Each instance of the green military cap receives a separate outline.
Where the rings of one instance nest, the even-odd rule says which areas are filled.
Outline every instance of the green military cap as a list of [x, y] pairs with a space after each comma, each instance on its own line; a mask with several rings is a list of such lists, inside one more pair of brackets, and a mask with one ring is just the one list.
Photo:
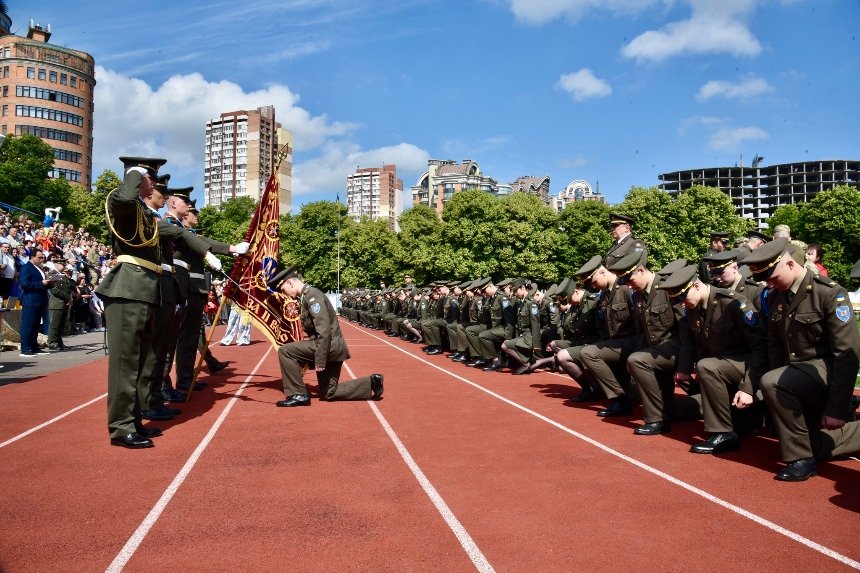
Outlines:
[[681, 258], [670, 262], [656, 272], [657, 275], [663, 277], [668, 277], [676, 271], [688, 265], [688, 260]]
[[166, 163], [166, 159], [159, 158], [135, 157], [123, 156], [118, 159], [123, 163], [125, 171], [136, 167], [144, 169], [153, 177], [157, 176], [158, 169]]
[[171, 174], [163, 174], [157, 176], [155, 187], [162, 195], [166, 197], [170, 194], [167, 187]]
[[851, 270], [850, 273], [850, 278], [855, 279], [855, 280], [860, 279], [860, 260], [858, 260], [854, 265]]
[[271, 279], [267, 281], [267, 285], [270, 289], [278, 291], [282, 283], [291, 278], [300, 277], [301, 274], [297, 266], [292, 266], [279, 272]]
[[196, 206], [196, 201], [192, 201], [190, 197], [191, 192], [193, 191], [193, 187], [185, 187], [181, 188], [168, 189], [168, 191], [171, 196], [180, 198], [186, 203], [192, 206]]
[[735, 249], [731, 250], [723, 251], [719, 253], [715, 253], [704, 256], [702, 260], [708, 265], [709, 269], [719, 269], [724, 268], [730, 264], [738, 261], [742, 251]]
[[782, 259], [785, 253], [790, 249], [788, 239], [784, 238], [778, 238], [759, 247], [744, 258], [744, 262], [748, 267], [753, 276], [757, 280], [766, 280], [772, 274], [773, 270]]
[[509, 280], [513, 290], [516, 290], [524, 286], [528, 287], [528, 283], [525, 279], [521, 278], [516, 278], [512, 280]]
[[450, 288], [457, 287], [463, 288], [460, 286], [462, 285], [461, 281], [457, 280], [453, 280], [448, 282], [447, 286], [452, 287]]
[[[535, 293], [538, 291], [538, 287], [537, 283], [532, 283], [527, 294], [527, 297], [532, 298], [530, 297], [534, 297]], [[528, 283], [525, 284], [528, 286]]]
[[647, 254], [643, 251], [634, 251], [627, 255], [626, 255], [608, 267], [608, 270], [612, 272], [620, 278], [627, 276], [639, 267], [646, 266], [647, 262]]
[[458, 285], [462, 290], [466, 290], [471, 289], [471, 285], [476, 281], [471, 280], [467, 280], [462, 282]]
[[773, 238], [765, 234], [759, 230], [750, 230], [747, 234], [747, 238], [757, 238], [765, 242], [769, 242]]
[[568, 289], [571, 282], [575, 282], [568, 277], [561, 280], [556, 289], [555, 295], [563, 297], [570, 296], [566, 292]]
[[710, 241], [718, 241], [726, 243], [730, 240], [730, 235], [728, 232], [718, 231], [711, 231], [710, 234]]
[[490, 278], [489, 276], [482, 279], [478, 279], [477, 284], [472, 285], [474, 289], [482, 289], [486, 287], [493, 282], [491, 276]]
[[558, 284], [554, 283], [548, 287], [544, 294], [544, 296], [548, 298], [551, 297], [556, 296], [558, 292]]
[[603, 263], [603, 258], [599, 255], [595, 255], [578, 270], [573, 274], [582, 281], [588, 281]]
[[628, 216], [622, 214], [616, 213], [610, 213], [610, 228], [620, 224], [627, 224], [632, 227], [634, 223], [634, 219]]
[[510, 278], [504, 278], [504, 279], [494, 284], [498, 287], [502, 287], [507, 286], [507, 285], [512, 283], [514, 279]]
[[697, 273], [697, 269], [695, 265], [687, 265], [682, 268], [677, 270], [669, 276], [661, 283], [656, 287], [665, 290], [670, 297], [674, 298], [685, 294], [698, 278]]

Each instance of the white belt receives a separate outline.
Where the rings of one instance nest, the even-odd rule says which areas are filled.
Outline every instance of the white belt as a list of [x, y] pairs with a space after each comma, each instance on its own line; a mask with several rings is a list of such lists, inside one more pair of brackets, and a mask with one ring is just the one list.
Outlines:
[[162, 262], [161, 267], [164, 271], [173, 273], [174, 271], [173, 266], [169, 265], [165, 263], [163, 263]]
[[179, 266], [186, 269], [186, 270], [189, 269], [189, 265], [185, 262], [180, 259], [175, 259], [174, 257], [173, 262], [174, 266]]
[[205, 279], [205, 275], [201, 273], [196, 273], [190, 272], [189, 275], [191, 278], [200, 279]]

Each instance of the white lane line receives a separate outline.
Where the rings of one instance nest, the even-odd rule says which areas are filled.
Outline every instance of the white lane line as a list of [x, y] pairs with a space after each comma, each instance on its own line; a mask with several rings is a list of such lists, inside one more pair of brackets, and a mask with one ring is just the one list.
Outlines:
[[[478, 571], [482, 573], [490, 573], [495, 571], [477, 545], [438, 492], [420, 468], [374, 402], [368, 401], [370, 407], [405, 462], [419, 483], [460, 543], [466, 553]], [[350, 377], [355, 378], [354, 372], [345, 363], [345, 367]]]
[[107, 573], [117, 573], [121, 571], [131, 558], [193, 468], [217, 432], [245, 388], [262, 365], [272, 350], [272, 346], [270, 344], [266, 352], [227, 404], [206, 435], [194, 451], [160, 498], [106, 570]]
[[106, 393], [93, 399], [70, 410], [30, 429], [1, 443], [0, 444], [0, 449], [15, 442], [43, 428], [72, 414], [107, 397], [107, 393]]
[[606, 452], [633, 465], [754, 522], [806, 546], [824, 555], [860, 571], [860, 562], [820, 544], [749, 511], [722, 499], [618, 451], [559, 423], [539, 413], [517, 403], [448, 370], [411, 353], [389, 342], [350, 324], [354, 328], [389, 345], [393, 348], [409, 356], [506, 403]]

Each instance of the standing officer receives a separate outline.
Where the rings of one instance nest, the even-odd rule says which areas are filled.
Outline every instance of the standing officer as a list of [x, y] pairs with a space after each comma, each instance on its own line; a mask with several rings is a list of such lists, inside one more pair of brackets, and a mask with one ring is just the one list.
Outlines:
[[120, 187], [109, 193], [106, 202], [106, 221], [112, 235], [117, 264], [105, 276], [95, 291], [104, 302], [109, 352], [108, 383], [108, 427], [112, 445], [130, 448], [148, 448], [154, 446], [145, 427], [140, 423], [141, 401], [147, 394], [147, 384], [142, 371], [154, 334], [156, 311], [161, 302], [159, 289], [160, 251], [157, 222], [151, 211], [142, 201], [153, 192], [158, 169], [167, 161], [153, 158], [121, 157], [125, 171], [124, 178]]
[[[666, 278], [657, 288], [666, 291], [672, 300], [682, 299], [687, 312], [686, 318], [696, 345], [697, 360], [695, 370], [700, 388], [705, 432], [711, 434], [709, 438], [692, 446], [690, 452], [704, 454], [718, 454], [740, 448], [740, 439], [733, 426], [731, 406], [742, 411], [752, 406], [759, 385], [759, 380], [767, 366], [766, 338], [755, 307], [743, 295], [728, 289], [721, 289], [705, 283], [697, 276], [695, 266], [689, 265]], [[677, 376], [689, 378], [691, 373], [683, 369], [689, 365], [680, 365]]]
[[608, 268], [622, 258], [632, 252], [647, 252], [644, 242], [632, 235], [632, 228], [634, 224], [634, 220], [630, 217], [613, 212], [610, 216], [610, 232], [613, 239], [613, 243], [604, 258], [604, 265]]
[[55, 270], [46, 276], [52, 283], [48, 306], [51, 313], [48, 341], [49, 351], [61, 351], [65, 350], [63, 338], [63, 332], [68, 318], [73, 296], [74, 285], [71, 279], [65, 275], [67, 262], [61, 258], [54, 262]]
[[795, 248], [784, 238], [779, 238], [755, 250], [744, 261], [757, 280], [766, 280], [770, 290], [762, 302], [762, 312], [768, 322], [768, 344], [771, 370], [762, 376], [761, 387], [779, 436], [782, 459], [788, 464], [774, 476], [780, 481], [802, 481], [817, 474], [817, 459], [860, 451], [860, 422], [852, 422], [851, 401], [860, 363], [860, 338], [848, 294], [844, 288], [828, 278], [816, 275], [805, 267], [805, 253]]
[[310, 406], [310, 396], [302, 378], [304, 366], [314, 366], [319, 387], [320, 399], [330, 401], [380, 399], [383, 393], [383, 375], [377, 373], [360, 378], [343, 382], [339, 381], [343, 362], [350, 357], [346, 343], [341, 333], [336, 313], [327, 296], [319, 290], [305, 283], [297, 267], [291, 267], [276, 274], [268, 283], [269, 287], [299, 301], [301, 323], [308, 339], [287, 343], [280, 347], [278, 354], [286, 399], [276, 402], [277, 407]]

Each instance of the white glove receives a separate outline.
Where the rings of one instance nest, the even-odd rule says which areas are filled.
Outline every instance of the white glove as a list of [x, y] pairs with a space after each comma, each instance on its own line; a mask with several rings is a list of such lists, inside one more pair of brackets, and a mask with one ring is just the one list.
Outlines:
[[219, 271], [222, 269], [222, 265], [219, 259], [215, 255], [208, 251], [205, 256], [205, 262], [212, 268]]
[[135, 171], [145, 176], [148, 172], [145, 168], [137, 166], [134, 166], [125, 171], [127, 176], [130, 172]]
[[234, 253], [238, 255], [243, 255], [247, 253], [249, 249], [250, 244], [247, 242], [242, 242], [233, 246]]

